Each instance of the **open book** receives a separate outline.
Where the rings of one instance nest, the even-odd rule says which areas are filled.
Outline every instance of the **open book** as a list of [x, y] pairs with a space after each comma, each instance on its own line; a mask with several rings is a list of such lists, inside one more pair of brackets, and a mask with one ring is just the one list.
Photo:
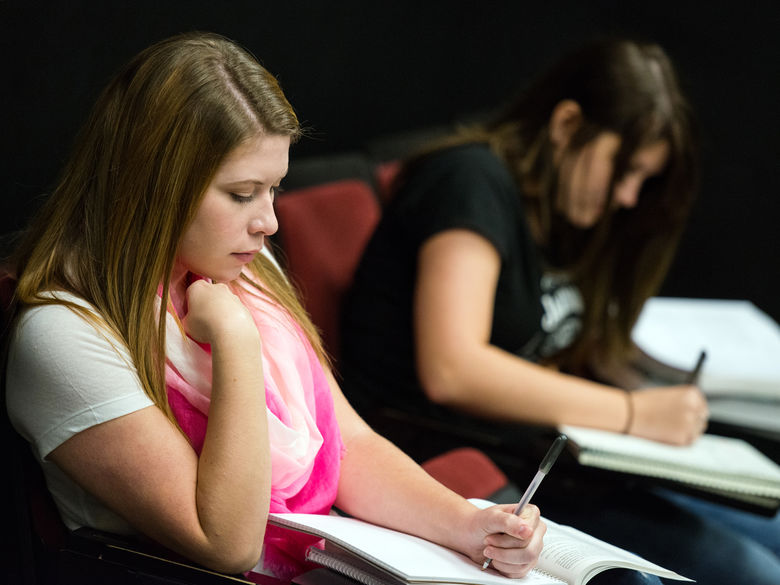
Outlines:
[[[319, 536], [325, 539], [325, 549], [311, 547], [307, 555], [310, 560], [367, 585], [395, 585], [421, 583], [438, 583], [484, 585], [507, 585], [520, 582], [526, 585], [583, 585], [598, 573], [613, 568], [627, 568], [685, 581], [691, 580], [572, 528], [556, 524], [545, 519], [548, 528], [538, 566], [522, 580], [512, 580], [501, 575], [492, 568], [483, 571], [480, 566], [461, 554], [420, 538], [347, 517], [309, 514], [269, 514], [269, 521], [277, 525]], [[475, 501], [480, 505], [489, 505], [489, 502]]]
[[580, 464], [626, 473], [658, 478], [671, 481], [722, 498], [764, 509], [771, 514], [780, 507], [780, 467], [748, 443], [740, 439], [705, 434], [689, 446], [675, 446], [631, 436], [600, 430], [562, 425], [559, 430], [566, 434]]

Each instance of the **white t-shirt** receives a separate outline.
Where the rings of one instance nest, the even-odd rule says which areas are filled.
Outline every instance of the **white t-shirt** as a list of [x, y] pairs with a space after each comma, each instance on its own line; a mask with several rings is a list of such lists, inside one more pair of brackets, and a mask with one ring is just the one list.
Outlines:
[[[6, 378], [8, 415], [16, 430], [32, 444], [34, 454], [41, 464], [48, 487], [67, 527], [71, 529], [88, 526], [112, 532], [125, 534], [134, 532], [129, 525], [76, 484], [53, 463], [46, 459], [48, 454], [72, 436], [88, 428], [153, 405], [143, 388], [124, 344], [112, 338], [109, 332], [90, 323], [70, 309], [61, 305], [47, 305], [28, 309], [20, 318], [10, 344]], [[58, 297], [91, 309], [85, 301], [66, 293], [57, 293]]]
[[[84, 429], [154, 405], [144, 391], [126, 347], [103, 328], [99, 329], [64, 305], [47, 305], [28, 309], [19, 319], [10, 343], [6, 377], [7, 409], [14, 428], [32, 445], [34, 454], [42, 467], [48, 487], [67, 527], [71, 529], [87, 526], [120, 534], [134, 533], [130, 525], [77, 485], [53, 463], [46, 459], [49, 453], [68, 439]], [[93, 307], [81, 298], [59, 291], [58, 297], [94, 311]], [[266, 245], [261, 252], [282, 272], [270, 249]]]

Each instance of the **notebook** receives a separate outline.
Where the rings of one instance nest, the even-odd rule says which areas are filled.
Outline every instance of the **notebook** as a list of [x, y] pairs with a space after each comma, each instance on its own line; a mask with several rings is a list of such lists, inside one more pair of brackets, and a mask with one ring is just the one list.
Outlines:
[[753, 446], [741, 439], [705, 434], [689, 446], [675, 446], [628, 435], [593, 429], [562, 425], [559, 430], [568, 436], [569, 444], [580, 464], [626, 473], [672, 481], [701, 491], [774, 511], [780, 507], [780, 467]]
[[[351, 518], [329, 515], [295, 514], [269, 514], [269, 523], [319, 536], [325, 539], [325, 548], [310, 547], [307, 559], [367, 585], [437, 584], [506, 585], [517, 582], [526, 585], [583, 585], [597, 574], [612, 568], [629, 568], [673, 579], [690, 581], [682, 576], [572, 528], [545, 519], [548, 529], [538, 567], [520, 581], [506, 578], [492, 568], [485, 570], [464, 555], [420, 538]], [[479, 505], [490, 505], [486, 501]]]

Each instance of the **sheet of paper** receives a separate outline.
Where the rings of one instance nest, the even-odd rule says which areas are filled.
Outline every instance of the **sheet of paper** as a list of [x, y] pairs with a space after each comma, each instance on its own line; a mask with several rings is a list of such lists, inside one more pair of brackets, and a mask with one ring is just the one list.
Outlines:
[[780, 403], [770, 403], [759, 401], [752, 401], [724, 398], [719, 398], [709, 401], [710, 420], [772, 433], [780, 437]]
[[780, 467], [762, 453], [742, 440], [714, 435], [704, 434], [693, 444], [685, 446], [674, 446], [633, 436], [594, 429], [561, 425], [559, 430], [568, 435], [570, 439], [580, 446], [590, 450], [613, 454], [627, 459], [646, 460], [664, 462], [671, 466], [692, 468], [735, 477], [756, 478], [769, 481], [776, 485], [775, 491], [780, 490]]
[[688, 370], [693, 368], [701, 349], [707, 350], [707, 359], [702, 370], [699, 383], [707, 395], [729, 394], [761, 397], [780, 401], [780, 326], [749, 301], [655, 297], [648, 300], [632, 333], [633, 340], [646, 352], [658, 360], [680, 369]]

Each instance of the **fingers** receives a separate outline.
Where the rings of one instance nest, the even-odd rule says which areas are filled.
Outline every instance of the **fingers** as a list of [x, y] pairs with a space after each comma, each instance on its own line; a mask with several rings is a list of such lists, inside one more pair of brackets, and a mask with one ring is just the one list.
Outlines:
[[[543, 546], [543, 537], [546, 531], [546, 526], [540, 518], [538, 509], [534, 506], [527, 506], [528, 516], [523, 518], [512, 517], [525, 527], [515, 532], [524, 533], [524, 537], [517, 537], [509, 533], [496, 533], [488, 535], [485, 539], [484, 557], [492, 559], [491, 566], [508, 577], [515, 578], [523, 577], [536, 565]], [[526, 509], [522, 515], [526, 516]]]
[[686, 396], [687, 400], [684, 406], [686, 409], [684, 416], [688, 434], [686, 443], [688, 444], [693, 442], [701, 436], [706, 430], [708, 426], [709, 415], [709, 411], [706, 398], [700, 390], [694, 386], [690, 386], [691, 391]]
[[199, 280], [192, 283], [187, 289], [187, 299], [188, 311], [182, 322], [186, 332], [197, 341], [212, 343], [219, 334], [223, 332], [238, 334], [257, 332], [250, 314], [239, 298], [235, 295], [227, 285], [219, 283], [213, 284], [203, 280]]
[[517, 539], [524, 539], [529, 538], [540, 521], [540, 512], [538, 507], [532, 504], [527, 504], [519, 517], [514, 514], [516, 504], [503, 504], [492, 507], [503, 512], [499, 514], [492, 514], [489, 518], [487, 525], [484, 529], [490, 539], [491, 536], [508, 535]]
[[694, 384], [684, 386], [662, 387], [640, 391], [635, 394], [635, 422], [631, 433], [650, 439], [677, 445], [685, 445], [693, 442], [707, 430], [709, 415], [706, 397]]

